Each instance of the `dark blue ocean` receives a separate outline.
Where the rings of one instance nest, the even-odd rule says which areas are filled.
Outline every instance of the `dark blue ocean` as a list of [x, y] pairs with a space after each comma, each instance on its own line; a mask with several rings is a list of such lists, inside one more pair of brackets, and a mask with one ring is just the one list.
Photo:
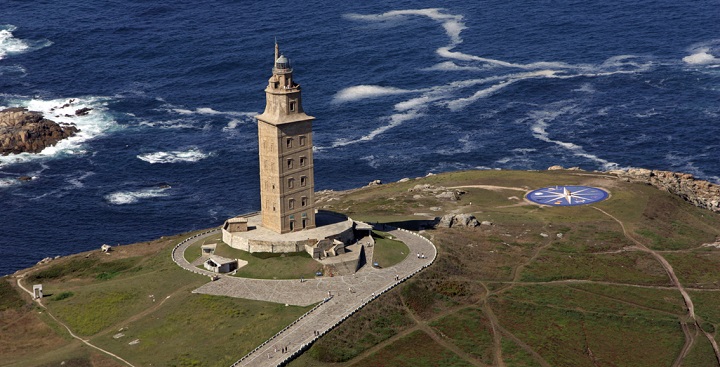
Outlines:
[[[635, 167], [683, 171], [717, 183], [720, 179], [720, 8], [719, 0], [545, 1], [355, 1], [175, 1], [168, 5], [138, 0], [0, 0], [0, 107], [27, 106], [59, 122], [75, 122], [82, 133], [38, 154], [0, 157], [0, 274], [10, 273], [46, 257], [99, 248], [103, 244], [124, 244], [221, 224], [229, 216], [259, 209], [258, 163], [254, 115], [264, 110], [264, 88], [271, 73], [274, 39], [295, 67], [295, 80], [302, 85], [305, 111], [317, 118], [314, 126], [316, 189], [349, 189], [376, 179], [387, 181], [458, 169], [543, 169], [556, 164], [594, 170]], [[85, 117], [64, 117], [83, 107], [94, 109]], [[20, 176], [34, 177], [29, 183], [16, 180]], [[72, 100], [71, 106], [50, 111]]]

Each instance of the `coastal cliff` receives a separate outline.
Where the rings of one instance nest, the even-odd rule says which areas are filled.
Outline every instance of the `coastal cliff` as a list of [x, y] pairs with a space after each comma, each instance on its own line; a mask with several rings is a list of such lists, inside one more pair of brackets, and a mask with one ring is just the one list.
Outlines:
[[0, 155], [14, 154], [26, 152], [33, 153], [38, 153], [48, 146], [54, 146], [58, 141], [72, 136], [79, 131], [75, 126], [68, 124], [61, 124], [45, 118], [40, 112], [29, 111], [25, 108], [16, 107], [14, 108], [8, 108], [0, 111]]
[[710, 210], [714, 212], [720, 212], [720, 186], [707, 181], [695, 179], [692, 174], [637, 168], [612, 171], [608, 172], [614, 174], [619, 178], [629, 182], [640, 182], [645, 183], [678, 196], [698, 207]]

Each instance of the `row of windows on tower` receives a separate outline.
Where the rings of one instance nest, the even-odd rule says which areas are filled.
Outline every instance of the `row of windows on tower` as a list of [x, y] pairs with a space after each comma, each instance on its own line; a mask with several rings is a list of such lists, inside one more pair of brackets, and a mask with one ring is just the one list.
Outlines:
[[[289, 137], [287, 138], [286, 139], [286, 146], [287, 148], [291, 148], [293, 147], [295, 138]], [[300, 146], [305, 146], [306, 144], [306, 136], [300, 136], [297, 138], [299, 145]]]
[[[287, 187], [290, 189], [294, 188], [295, 183], [295, 179], [293, 178], [289, 178], [288, 181]], [[307, 177], [305, 176], [301, 176], [300, 179], [300, 185], [301, 187], [305, 187], [307, 184]]]
[[[287, 169], [293, 169], [294, 165], [294, 159], [292, 158], [288, 158], [287, 161]], [[307, 158], [303, 156], [304, 157], [300, 157], [299, 160], [300, 167], [305, 167], [307, 163]]]
[[[293, 209], [295, 208], [295, 199], [291, 198], [289, 199], [288, 200], [288, 209], [292, 210]], [[308, 201], [307, 197], [303, 197], [305, 196], [301, 197], [301, 207], [306, 207], [308, 202]]]

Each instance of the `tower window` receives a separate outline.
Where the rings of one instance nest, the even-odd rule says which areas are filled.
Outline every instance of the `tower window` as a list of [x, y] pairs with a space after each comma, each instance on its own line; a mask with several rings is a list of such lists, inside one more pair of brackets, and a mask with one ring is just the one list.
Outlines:
[[307, 177], [305, 176], [301, 176], [300, 181], [301, 186], [306, 186], [307, 181]]
[[292, 210], [293, 208], [294, 210], [295, 200], [293, 199], [289, 199], [288, 204], [288, 208]]
[[294, 221], [290, 221], [289, 223], [289, 227], [290, 231], [294, 231]]
[[290, 101], [289, 106], [290, 111], [295, 111], [296, 109], [296, 102], [294, 101]]
[[294, 178], [289, 178], [288, 181], [288, 188], [292, 189], [294, 186]]
[[306, 165], [306, 157], [300, 157], [300, 166], [303, 167]]
[[287, 162], [287, 167], [288, 169], [292, 169], [293, 167], [293, 159], [288, 159]]
[[301, 200], [301, 206], [304, 207], [307, 205], [307, 197], [302, 197]]
[[304, 146], [306, 143], [306, 137], [304, 136], [300, 136], [299, 138], [299, 142], [300, 146]]
[[286, 140], [286, 144], [287, 148], [292, 148], [292, 144], [293, 140], [292, 138], [287, 138]]

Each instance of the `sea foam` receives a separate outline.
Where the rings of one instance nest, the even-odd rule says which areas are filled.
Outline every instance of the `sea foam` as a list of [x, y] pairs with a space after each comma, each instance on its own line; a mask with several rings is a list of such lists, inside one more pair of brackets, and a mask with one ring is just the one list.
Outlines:
[[24, 53], [36, 50], [45, 47], [49, 46], [53, 43], [47, 39], [35, 40], [24, 40], [16, 38], [12, 33], [18, 28], [13, 25], [0, 25], [0, 60], [1, 60], [11, 55]]
[[163, 187], [159, 188], [150, 188], [133, 191], [120, 191], [106, 195], [105, 198], [109, 203], [116, 205], [124, 205], [136, 203], [143, 199], [169, 196], [167, 190], [171, 187]]
[[[118, 126], [107, 108], [108, 98], [102, 97], [77, 97], [79, 98], [50, 100], [15, 98], [9, 98], [10, 106], [18, 106], [25, 107], [29, 110], [43, 113], [44, 117], [59, 123], [68, 123], [73, 124], [80, 130], [74, 136], [61, 140], [54, 146], [47, 147], [37, 154], [25, 153], [13, 154], [6, 156], [0, 156], [0, 167], [16, 163], [20, 163], [66, 155], [73, 155], [86, 153], [85, 142], [102, 135]], [[83, 116], [76, 115], [75, 111], [83, 108], [91, 108], [90, 112]], [[2, 109], [7, 107], [0, 107]]]
[[164, 163], [193, 162], [197, 162], [210, 156], [212, 154], [203, 152], [197, 148], [192, 148], [184, 151], [177, 151], [159, 152], [142, 154], [137, 156], [138, 159], [145, 161], [151, 164]]

